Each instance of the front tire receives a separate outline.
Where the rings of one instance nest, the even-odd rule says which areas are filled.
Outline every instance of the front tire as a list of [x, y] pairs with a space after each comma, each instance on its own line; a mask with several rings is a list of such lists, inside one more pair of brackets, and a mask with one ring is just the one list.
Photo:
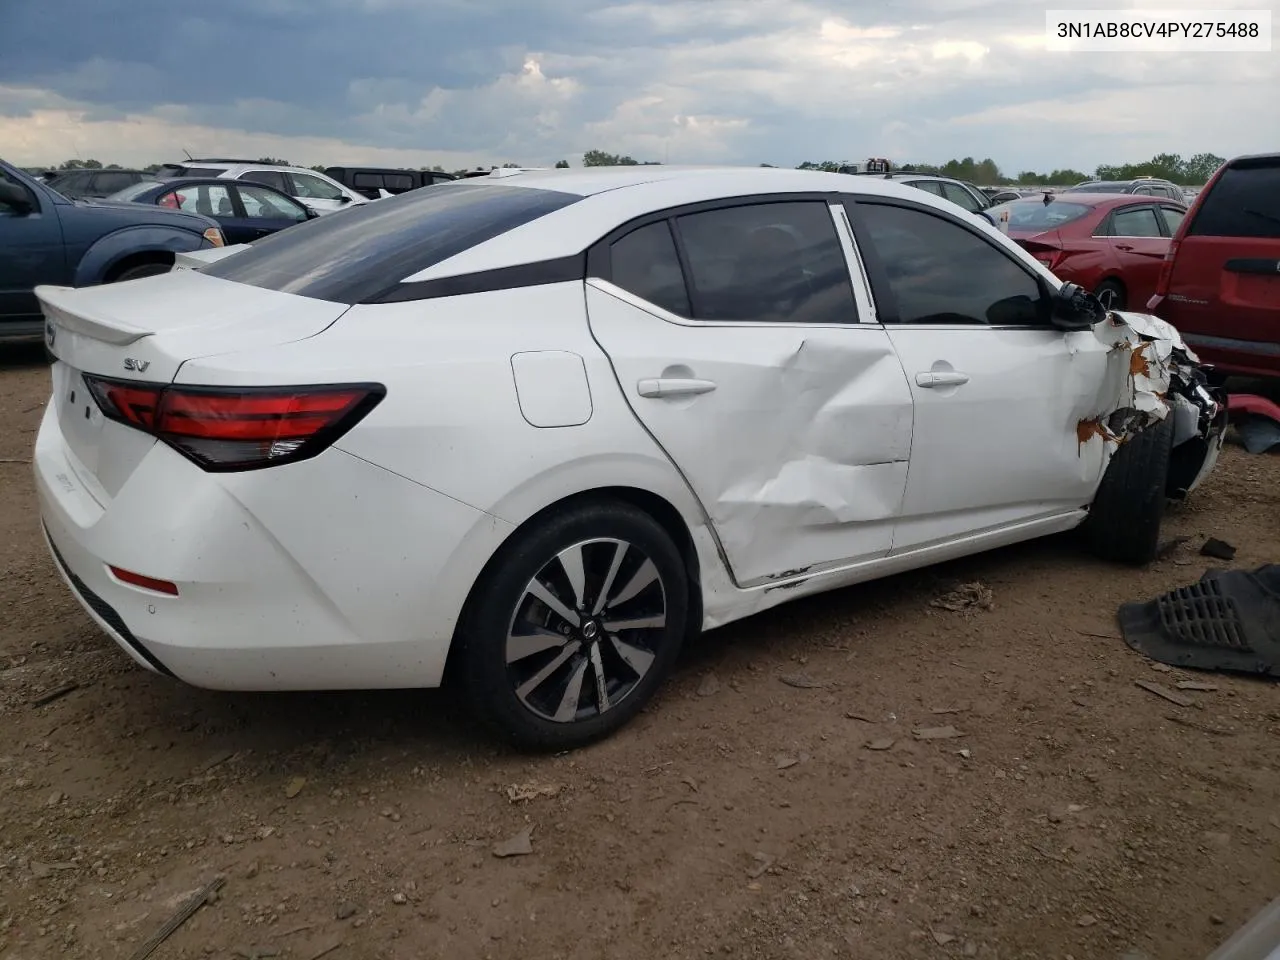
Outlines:
[[1172, 449], [1173, 419], [1171, 414], [1133, 435], [1116, 450], [1107, 467], [1086, 521], [1085, 530], [1092, 549], [1102, 559], [1134, 565], [1148, 564], [1156, 558], [1161, 524], [1167, 500], [1166, 491]]
[[172, 265], [159, 262], [149, 262], [134, 266], [122, 271], [111, 282], [121, 282], [168, 273], [172, 270]]
[[460, 628], [462, 678], [469, 704], [478, 717], [503, 739], [523, 748], [558, 750], [582, 745], [617, 730], [640, 711], [669, 672], [684, 638], [689, 609], [688, 574], [673, 540], [652, 517], [628, 503], [599, 499], [567, 508], [516, 534], [477, 584]]
[[1108, 311], [1124, 311], [1127, 307], [1127, 293], [1125, 287], [1120, 281], [1113, 279], [1107, 279], [1100, 283], [1093, 293]]

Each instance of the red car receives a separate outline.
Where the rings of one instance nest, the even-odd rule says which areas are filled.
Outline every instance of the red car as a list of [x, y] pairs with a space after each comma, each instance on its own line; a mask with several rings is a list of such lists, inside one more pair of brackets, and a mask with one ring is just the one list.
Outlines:
[[1280, 378], [1280, 154], [1237, 157], [1222, 166], [1196, 198], [1172, 243], [1155, 294], [1146, 305], [1150, 311], [1174, 324], [1203, 360], [1214, 365], [1220, 373]]
[[986, 212], [998, 220], [1005, 211], [1009, 212], [1008, 234], [1062, 280], [1073, 282], [1095, 293], [1110, 310], [1143, 309], [1155, 290], [1171, 239], [1187, 212], [1186, 207], [1176, 201], [1151, 196], [1074, 193], [1012, 201], [992, 208]]

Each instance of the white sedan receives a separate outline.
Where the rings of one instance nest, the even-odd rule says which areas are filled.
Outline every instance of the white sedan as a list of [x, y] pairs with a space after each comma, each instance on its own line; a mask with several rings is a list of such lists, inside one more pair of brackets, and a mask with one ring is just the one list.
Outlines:
[[401, 195], [294, 227], [196, 269], [92, 289], [40, 288], [54, 385], [33, 456], [43, 524], [59, 570], [91, 616], [140, 666], [194, 685], [229, 690], [437, 687], [449, 666], [481, 719], [523, 746], [562, 749], [608, 733], [636, 714], [663, 679], [687, 636], [798, 597], [1083, 525], [1100, 554], [1137, 563], [1153, 557], [1166, 497], [1184, 496], [1214, 465], [1226, 415], [1176, 331], [1151, 316], [1104, 314], [1095, 298], [1059, 281], [1002, 234], [943, 200], [888, 180], [789, 170], [648, 166], [479, 177]]

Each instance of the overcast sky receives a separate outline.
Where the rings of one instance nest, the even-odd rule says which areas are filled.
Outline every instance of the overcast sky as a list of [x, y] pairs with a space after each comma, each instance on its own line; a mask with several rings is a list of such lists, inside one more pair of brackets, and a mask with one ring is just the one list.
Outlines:
[[[466, 166], [507, 162], [542, 166], [595, 148], [659, 161], [797, 164], [802, 161], [890, 156], [896, 162], [993, 157], [1007, 173], [1067, 165], [1090, 172], [1098, 163], [1146, 160], [1157, 152], [1235, 154], [1280, 148], [1280, 37], [1270, 53], [1054, 54], [1044, 49], [1044, 9], [1101, 4], [1020, 0], [652, 0], [225, 0], [195, 4], [165, 0], [0, 0], [0, 157], [22, 165], [52, 164], [77, 155], [129, 166], [206, 155], [283, 157], [296, 163]], [[1280, 34], [1280, 0], [1201, 0], [1200, 7], [1271, 9], [1274, 35]], [[1111, 0], [1108, 6], [1194, 7], [1180, 0]]]

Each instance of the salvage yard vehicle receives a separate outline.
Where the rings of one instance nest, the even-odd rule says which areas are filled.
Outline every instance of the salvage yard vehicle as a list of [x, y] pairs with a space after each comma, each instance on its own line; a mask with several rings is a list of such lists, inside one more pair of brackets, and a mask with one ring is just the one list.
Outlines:
[[40, 341], [46, 327], [33, 289], [40, 284], [82, 286], [130, 280], [169, 271], [177, 255], [224, 244], [223, 236], [214, 220], [194, 214], [165, 209], [106, 205], [69, 199], [11, 166], [0, 162], [0, 341]]
[[476, 713], [502, 736], [530, 748], [569, 748], [614, 731], [640, 710], [669, 670], [686, 637], [796, 598], [1079, 526], [1100, 555], [1139, 564], [1154, 557], [1166, 496], [1183, 497], [1214, 467], [1226, 413], [1174, 328], [1144, 314], [1107, 314], [1089, 293], [1060, 281], [1014, 242], [947, 201], [891, 180], [792, 170], [649, 166], [504, 174], [432, 186], [300, 225], [213, 260], [132, 285], [87, 290], [41, 287], [54, 383], [33, 456], [43, 524], [58, 570], [94, 620], [143, 667], [200, 686], [229, 690], [434, 687], [456, 676]]
[[1187, 340], [1221, 372], [1280, 379], [1280, 154], [1237, 157], [1223, 165], [1199, 194], [1172, 241], [1155, 292], [1146, 307], [1184, 329]]
[[1145, 304], [1154, 292], [1173, 235], [1186, 213], [1185, 203], [1136, 195], [1109, 196], [1078, 193], [1065, 196], [1015, 200], [991, 209], [993, 218], [1008, 210], [1008, 234], [1062, 280], [1074, 282], [1093, 292], [1108, 310], [1126, 310], [1130, 304]]
[[319, 216], [315, 211], [284, 193], [262, 184], [214, 178], [168, 178], [141, 182], [104, 199], [105, 203], [138, 203], [197, 213], [216, 221], [229, 245], [247, 243]]

